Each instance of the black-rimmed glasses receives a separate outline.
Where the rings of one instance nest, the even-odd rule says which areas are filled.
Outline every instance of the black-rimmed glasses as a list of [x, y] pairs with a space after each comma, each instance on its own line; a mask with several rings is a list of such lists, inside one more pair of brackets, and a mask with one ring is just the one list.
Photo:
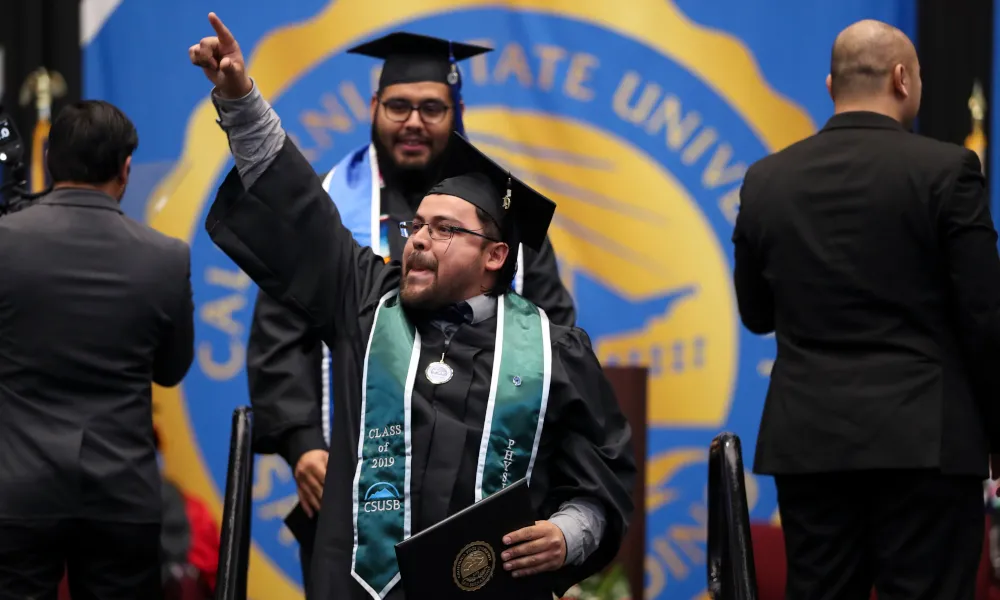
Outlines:
[[500, 240], [495, 239], [480, 232], [457, 226], [449, 225], [434, 225], [420, 222], [404, 221], [399, 223], [400, 232], [402, 237], [407, 238], [413, 236], [422, 228], [427, 227], [430, 236], [432, 240], [441, 241], [446, 241], [452, 239], [455, 233], [463, 233], [480, 237], [493, 242], [500, 242]]
[[402, 123], [407, 121], [414, 110], [418, 111], [421, 119], [428, 124], [435, 124], [442, 121], [451, 107], [438, 100], [427, 100], [415, 105], [406, 100], [396, 98], [382, 102], [384, 113], [392, 121]]

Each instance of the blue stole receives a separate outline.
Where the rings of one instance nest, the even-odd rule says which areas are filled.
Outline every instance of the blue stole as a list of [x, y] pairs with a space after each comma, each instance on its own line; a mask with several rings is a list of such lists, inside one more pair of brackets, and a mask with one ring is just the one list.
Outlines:
[[[389, 222], [387, 218], [383, 219], [381, 213], [381, 181], [374, 147], [369, 143], [347, 154], [328, 174], [323, 182], [323, 188], [335, 203], [341, 216], [342, 222], [360, 246], [369, 246], [377, 254], [389, 258], [388, 235]], [[329, 448], [332, 434], [333, 412], [333, 367], [331, 351], [326, 344], [322, 342], [322, 362], [321, 366], [322, 400], [321, 408], [324, 439]], [[523, 294], [523, 246], [519, 246], [518, 265], [513, 288], [519, 294]]]
[[[350, 230], [355, 240], [362, 246], [370, 246], [376, 254], [388, 255], [389, 251], [386, 238], [388, 222], [381, 219], [381, 182], [374, 148], [370, 143], [347, 154], [328, 174], [323, 182], [323, 188], [336, 204], [344, 226]], [[330, 349], [323, 342], [321, 371], [322, 391], [322, 423], [324, 438], [329, 447], [331, 439], [333, 418], [332, 378], [333, 367]]]

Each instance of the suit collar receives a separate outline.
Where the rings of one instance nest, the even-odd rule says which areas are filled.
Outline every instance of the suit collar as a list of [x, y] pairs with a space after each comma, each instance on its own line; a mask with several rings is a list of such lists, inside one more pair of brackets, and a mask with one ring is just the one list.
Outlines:
[[888, 116], [879, 113], [866, 111], [852, 111], [833, 115], [827, 122], [823, 128], [824, 131], [835, 129], [854, 129], [858, 128], [871, 129], [885, 129], [901, 131], [907, 131], [905, 127], [898, 121]]
[[120, 205], [114, 198], [100, 191], [84, 188], [63, 188], [54, 190], [38, 200], [39, 204], [92, 208], [110, 210], [122, 213]]

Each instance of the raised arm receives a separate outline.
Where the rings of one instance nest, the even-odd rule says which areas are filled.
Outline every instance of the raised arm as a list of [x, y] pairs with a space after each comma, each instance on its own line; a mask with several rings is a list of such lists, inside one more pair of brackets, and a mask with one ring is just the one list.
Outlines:
[[312, 327], [330, 328], [341, 335], [353, 335], [360, 302], [369, 292], [384, 264], [381, 258], [357, 244], [311, 166], [283, 131], [279, 118], [245, 70], [242, 53], [231, 33], [213, 13], [208, 17], [217, 34], [188, 49], [192, 63], [201, 67], [210, 81], [216, 84], [211, 96], [219, 114], [219, 124], [227, 134], [235, 165], [221, 186], [206, 220], [206, 228], [213, 241], [269, 296], [301, 314]]

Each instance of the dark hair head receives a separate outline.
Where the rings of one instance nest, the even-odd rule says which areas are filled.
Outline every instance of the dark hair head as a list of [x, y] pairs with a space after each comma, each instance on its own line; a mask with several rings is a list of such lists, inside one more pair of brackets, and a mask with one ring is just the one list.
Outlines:
[[[501, 240], [501, 232], [499, 227], [495, 220], [484, 210], [476, 205], [476, 211], [477, 217], [483, 225], [482, 230], [482, 234], [494, 240]], [[490, 240], [483, 239], [483, 245], [489, 244]]]
[[112, 104], [97, 100], [88, 100], [71, 104], [60, 110], [50, 128], [47, 164], [53, 182], [73, 182], [95, 184], [105, 184], [118, 176], [127, 158], [132, 155], [138, 146], [138, 135], [135, 127], [125, 114]]
[[[496, 279], [492, 288], [487, 292], [487, 296], [499, 297], [511, 289], [516, 273], [518, 258], [517, 254], [519, 243], [519, 239], [514, 228], [513, 219], [506, 219], [509, 223], [506, 228], [501, 228], [487, 212], [477, 206], [476, 211], [477, 216], [483, 225], [482, 234], [494, 240], [501, 240], [508, 244], [508, 253], [504, 264], [496, 273]], [[484, 248], [491, 241], [483, 239]]]

